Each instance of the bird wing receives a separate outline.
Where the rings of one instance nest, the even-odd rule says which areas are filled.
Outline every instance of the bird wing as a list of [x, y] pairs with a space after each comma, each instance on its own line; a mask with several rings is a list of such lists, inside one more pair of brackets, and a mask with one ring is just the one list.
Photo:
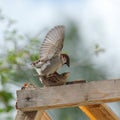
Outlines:
[[59, 54], [60, 54], [61, 51], [63, 47], [64, 37], [64, 28], [65, 30], [64, 26], [60, 25], [58, 26], [56, 26], [49, 31], [46, 36], [40, 48], [40, 59], [42, 60], [46, 60], [50, 59], [55, 56]]

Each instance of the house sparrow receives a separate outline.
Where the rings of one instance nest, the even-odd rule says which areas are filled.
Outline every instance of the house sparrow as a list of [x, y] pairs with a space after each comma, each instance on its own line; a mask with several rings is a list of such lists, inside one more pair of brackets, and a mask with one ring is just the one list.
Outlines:
[[57, 72], [53, 74], [51, 75], [53, 76], [45, 76], [39, 77], [40, 81], [44, 84], [44, 86], [48, 87], [46, 86], [53, 86], [64, 85], [66, 82], [67, 78], [68, 78], [70, 73], [68, 72], [64, 72], [66, 73], [58, 74]]
[[32, 63], [33, 66], [36, 70], [40, 77], [41, 76], [48, 76], [54, 73], [61, 67], [63, 66], [61, 65], [67, 64], [65, 65], [70, 66], [70, 60], [68, 55], [66, 54], [61, 53], [62, 47], [63, 49], [64, 35], [64, 26], [60, 25], [58, 26], [57, 26], [51, 29], [47, 34], [44, 41], [43, 42], [40, 48], [40, 59]]

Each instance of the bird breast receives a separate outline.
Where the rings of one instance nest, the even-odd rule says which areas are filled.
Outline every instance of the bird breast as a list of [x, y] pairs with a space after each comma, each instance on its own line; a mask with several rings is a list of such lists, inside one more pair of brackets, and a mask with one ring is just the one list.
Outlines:
[[41, 74], [46, 75], [52, 74], [53, 73], [57, 71], [57, 69], [58, 69], [62, 66], [62, 62], [60, 58], [60, 57], [57, 56], [53, 58], [52, 59], [47, 61], [46, 63], [41, 66]]

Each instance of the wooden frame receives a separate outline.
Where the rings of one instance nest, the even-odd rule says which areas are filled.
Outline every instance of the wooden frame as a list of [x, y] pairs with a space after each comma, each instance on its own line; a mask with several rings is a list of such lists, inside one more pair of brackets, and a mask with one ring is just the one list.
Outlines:
[[[113, 102], [120, 101], [120, 80], [118, 79], [116, 80], [109, 80], [95, 81], [84, 83], [77, 83], [59, 86], [43, 88], [39, 88], [26, 90], [18, 90], [17, 93], [17, 109], [21, 110], [23, 112], [34, 111], [38, 111], [57, 108], [69, 107], [80, 106], [80, 109], [84, 111], [89, 118], [93, 120], [119, 120], [119, 119], [107, 105], [104, 104], [107, 102]], [[110, 116], [108, 117], [104, 118], [106, 117], [104, 116]]]

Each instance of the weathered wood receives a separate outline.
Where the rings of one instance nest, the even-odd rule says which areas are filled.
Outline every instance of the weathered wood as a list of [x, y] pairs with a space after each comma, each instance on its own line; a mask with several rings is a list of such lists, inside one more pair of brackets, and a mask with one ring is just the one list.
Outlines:
[[38, 111], [36, 116], [35, 120], [51, 120], [50, 116], [46, 113], [48, 112], [43, 111], [45, 110], [41, 111], [42, 110]]
[[35, 120], [36, 114], [37, 116], [37, 111], [35, 111], [23, 112], [19, 110], [18, 109], [17, 114], [15, 120]]
[[[51, 120], [51, 119], [47, 113], [43, 110], [37, 111], [29, 111], [25, 112], [18, 110], [17, 113], [15, 120]], [[35, 90], [36, 88], [37, 87], [32, 84], [29, 84], [25, 83], [23, 87], [21, 89], [22, 91], [27, 90]]]
[[105, 104], [98, 104], [94, 105], [90, 105], [84, 106], [80, 106], [80, 108], [90, 119], [91, 120], [120, 120], [120, 117], [119, 119], [117, 115], [116, 117], [116, 114]]
[[[41, 120], [48, 120], [52, 120], [49, 115], [45, 112], [44, 112], [42, 117]], [[38, 119], [36, 120], [40, 120], [38, 116]], [[39, 112], [38, 111], [38, 113], [39, 113]]]
[[18, 110], [17, 113], [15, 120], [51, 120], [51, 119], [47, 113], [43, 110], [37, 112], [37, 111], [21, 112], [23, 111]]
[[120, 81], [119, 79], [117, 80], [109, 80], [99, 81], [95, 81], [84, 83], [74, 84], [66, 85], [51, 87], [43, 88], [39, 88], [32, 90], [21, 90], [17, 91], [17, 108], [23, 111], [30, 111], [46, 109], [57, 108], [77, 106], [95, 104], [99, 104], [107, 102], [111, 102], [120, 101]]

